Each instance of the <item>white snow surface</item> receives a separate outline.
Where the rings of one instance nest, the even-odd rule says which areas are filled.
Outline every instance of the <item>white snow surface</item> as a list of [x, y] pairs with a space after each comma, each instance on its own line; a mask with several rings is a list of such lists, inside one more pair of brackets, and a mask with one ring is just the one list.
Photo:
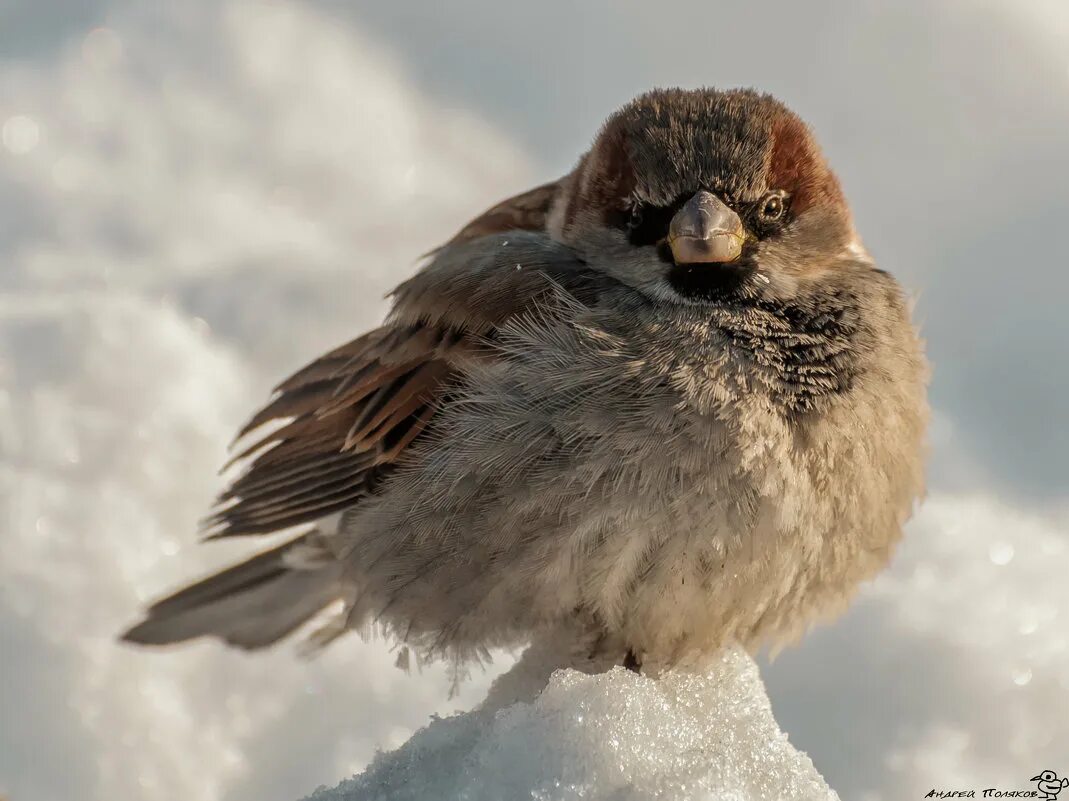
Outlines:
[[[727, 650], [704, 673], [670, 672], [653, 679], [618, 667], [591, 676], [573, 669], [555, 671], [544, 690], [531, 701], [520, 700], [501, 709], [487, 708], [434, 721], [396, 751], [379, 755], [365, 772], [331, 789], [320, 788], [306, 801], [499, 801], [503, 799], [532, 799], [536, 801], [768, 801], [837, 801], [838, 795], [827, 786], [807, 756], [794, 748], [776, 723], [755, 662], [741, 650]], [[545, 678], [526, 656], [498, 682], [521, 694]]]

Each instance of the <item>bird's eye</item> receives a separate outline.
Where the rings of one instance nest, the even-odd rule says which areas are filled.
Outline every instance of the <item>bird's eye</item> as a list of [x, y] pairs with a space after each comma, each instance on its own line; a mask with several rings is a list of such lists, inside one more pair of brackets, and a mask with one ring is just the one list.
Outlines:
[[786, 204], [784, 194], [777, 192], [768, 194], [761, 202], [760, 211], [761, 219], [766, 222], [774, 222], [780, 220], [783, 216], [786, 210]]
[[630, 209], [624, 226], [629, 242], [634, 245], [645, 246], [654, 245], [667, 236], [669, 227], [672, 217], [677, 209], [676, 205], [664, 206], [656, 206], [645, 203], [635, 203]]

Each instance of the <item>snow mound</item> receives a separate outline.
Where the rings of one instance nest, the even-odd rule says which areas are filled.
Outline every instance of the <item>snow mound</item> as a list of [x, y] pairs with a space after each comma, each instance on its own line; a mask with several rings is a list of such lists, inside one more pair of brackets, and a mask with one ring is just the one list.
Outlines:
[[[554, 672], [543, 692], [530, 703], [520, 702], [495, 711], [488, 708], [433, 721], [396, 751], [378, 756], [366, 771], [332, 789], [320, 788], [305, 801], [446, 801], [500, 801], [504, 799], [638, 801], [648, 799], [720, 801], [839, 799], [814, 769], [811, 759], [794, 748], [775, 722], [756, 664], [743, 651], [726, 651], [704, 675], [672, 672], [654, 679], [619, 668], [593, 676], [571, 669]], [[527, 670], [527, 656], [512, 671]]]

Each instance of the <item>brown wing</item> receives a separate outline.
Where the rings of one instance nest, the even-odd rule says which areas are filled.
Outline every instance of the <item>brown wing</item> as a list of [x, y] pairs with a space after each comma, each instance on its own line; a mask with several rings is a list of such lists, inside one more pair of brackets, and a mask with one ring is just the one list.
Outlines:
[[[231, 460], [245, 462], [244, 471], [220, 497], [214, 514], [206, 522], [208, 537], [259, 534], [310, 523], [353, 506], [380, 488], [409, 445], [424, 432], [437, 409], [446, 403], [453, 378], [461, 379], [472, 359], [496, 358], [488, 343], [508, 318], [541, 307], [541, 300], [565, 291], [581, 303], [595, 303], [612, 279], [587, 267], [574, 253], [539, 230], [517, 230], [515, 226], [536, 223], [544, 187], [531, 192], [531, 216], [495, 209], [463, 231], [414, 277], [397, 288], [387, 324], [323, 356], [280, 384], [268, 405], [253, 417], [238, 436], [256, 438]], [[344, 594], [340, 581], [344, 565], [329, 554], [327, 539], [314, 530], [196, 583], [151, 606], [145, 619], [123, 635], [127, 641], [158, 645], [211, 634], [244, 648], [260, 648], [278, 640]]]
[[547, 217], [560, 185], [558, 181], [545, 184], [507, 199], [489, 209], [466, 225], [448, 242], [447, 246], [455, 245], [488, 235], [512, 230], [545, 231]]
[[[391, 322], [317, 359], [278, 386], [273, 400], [247, 423], [238, 436], [239, 440], [272, 423], [276, 425], [234, 456], [230, 464], [247, 459], [245, 470], [222, 495], [204, 527], [208, 538], [267, 533], [316, 520], [349, 507], [372, 491], [376, 483], [427, 425], [440, 401], [440, 388], [463, 360], [479, 354], [481, 338], [491, 335], [496, 325], [521, 310], [549, 287], [547, 276], [569, 290], [578, 281], [575, 293], [581, 297], [585, 274], [571, 251], [539, 234], [519, 229], [542, 230], [557, 184], [547, 184], [497, 205], [459, 232], [420, 273], [396, 289]], [[531, 269], [516, 271], [521, 263]]]
[[259, 437], [233, 457], [230, 464], [248, 458], [247, 468], [219, 498], [215, 512], [204, 524], [208, 538], [265, 533], [309, 522], [349, 507], [367, 494], [383, 471], [425, 427], [437, 404], [437, 392], [458, 359], [476, 350], [468, 338], [451, 327], [415, 324], [379, 328], [326, 354], [279, 385], [271, 402], [251, 419], [237, 436], [239, 440], [271, 422], [287, 421]]

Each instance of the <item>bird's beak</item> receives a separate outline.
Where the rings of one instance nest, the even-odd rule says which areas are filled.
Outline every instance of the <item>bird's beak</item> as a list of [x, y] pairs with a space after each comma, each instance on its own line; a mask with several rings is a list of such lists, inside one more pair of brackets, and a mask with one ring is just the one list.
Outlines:
[[668, 238], [674, 261], [678, 264], [713, 263], [726, 263], [735, 261], [741, 255], [744, 239], [744, 229], [739, 215], [712, 193], [702, 189], [689, 199], [671, 220]]
[[1042, 775], [1038, 775], [1031, 778], [1030, 781], [1039, 781], [1042, 779]]

